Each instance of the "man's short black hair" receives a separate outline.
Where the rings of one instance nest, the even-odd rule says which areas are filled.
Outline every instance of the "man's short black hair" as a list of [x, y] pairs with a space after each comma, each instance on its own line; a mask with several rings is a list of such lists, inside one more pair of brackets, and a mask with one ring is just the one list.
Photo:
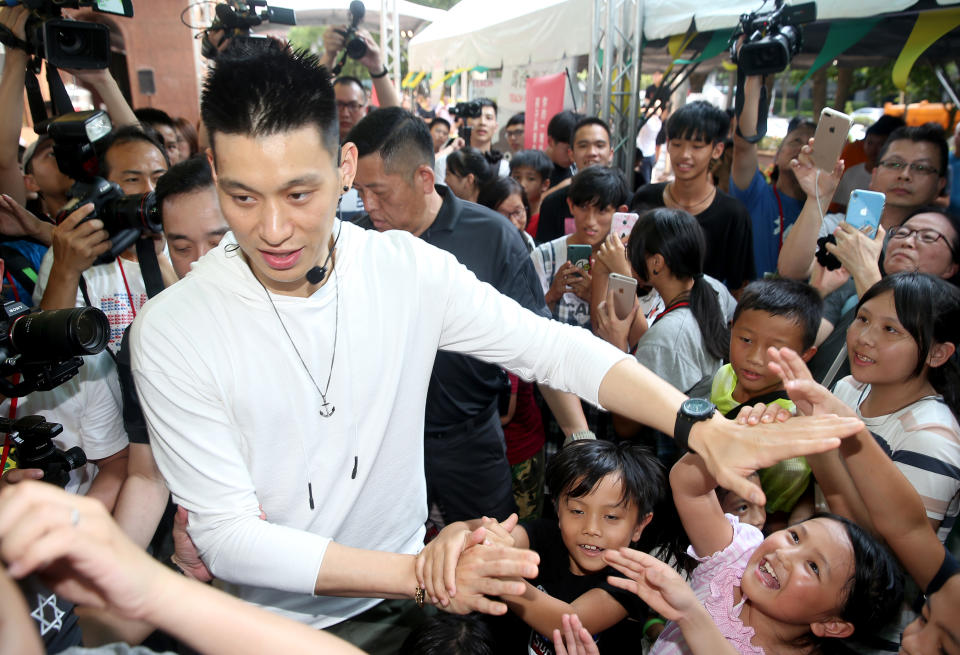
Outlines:
[[156, 205], [160, 208], [162, 218], [164, 201], [169, 197], [209, 188], [214, 186], [212, 171], [206, 156], [196, 155], [169, 168], [157, 181], [155, 192]]
[[336, 78], [333, 83], [334, 87], [341, 84], [354, 84], [361, 90], [364, 95], [365, 100], [368, 95], [368, 91], [359, 78], [348, 75], [343, 75]]
[[449, 121], [441, 117], [436, 117], [430, 121], [429, 125], [429, 129], [431, 129], [437, 125], [444, 125], [448, 130], [452, 127]]
[[475, 102], [477, 102], [481, 108], [486, 107], [492, 107], [495, 113], [499, 112], [497, 104], [493, 99], [485, 97], [476, 98]]
[[579, 119], [574, 125], [569, 135], [569, 139], [568, 143], [573, 147], [577, 132], [584, 127], [592, 125], [597, 125], [603, 128], [607, 135], [608, 142], [612, 142], [612, 137], [610, 127], [605, 121], [598, 117], [592, 116], [587, 116]]
[[220, 57], [205, 82], [201, 100], [201, 114], [209, 133], [211, 147], [215, 149], [217, 133], [258, 137], [296, 130], [308, 126], [316, 126], [324, 147], [332, 158], [339, 158], [339, 121], [329, 73], [319, 62], [317, 56], [303, 51], [293, 50], [288, 46], [283, 48], [255, 49], [240, 57]]
[[804, 128], [816, 131], [817, 123], [808, 117], [800, 116], [795, 116], [788, 121], [787, 132], [788, 134], [799, 128]]
[[511, 174], [518, 168], [526, 167], [532, 169], [540, 176], [542, 180], [548, 179], [553, 170], [553, 164], [549, 157], [541, 150], [523, 150], [513, 154], [509, 162]]
[[165, 148], [156, 132], [151, 129], [145, 129], [137, 125], [128, 125], [113, 130], [98, 148], [102, 154], [99, 159], [101, 176], [107, 178], [110, 174], [106, 156], [111, 148], [133, 142], [141, 141], [156, 147], [161, 154], [166, 165], [170, 167], [170, 161]]
[[359, 121], [348, 133], [346, 141], [354, 143], [357, 147], [359, 157], [376, 154], [381, 157], [385, 171], [389, 173], [412, 173], [422, 164], [434, 167], [434, 154], [432, 138], [426, 124], [413, 114], [399, 107], [390, 107], [375, 110]]
[[628, 189], [624, 176], [618, 169], [601, 166], [591, 166], [579, 172], [572, 178], [567, 197], [578, 207], [593, 206], [603, 209], [611, 206], [615, 208], [619, 207], [627, 202], [628, 194]]
[[683, 106], [675, 110], [668, 119], [666, 125], [666, 133], [667, 139], [683, 139], [701, 141], [712, 145], [723, 141], [727, 136], [729, 129], [729, 120], [725, 112], [706, 101], [698, 100]]
[[519, 112], [510, 117], [510, 118], [507, 122], [506, 127], [510, 127], [516, 125], [525, 125], [525, 112]]
[[905, 126], [905, 122], [901, 117], [884, 114], [866, 130], [866, 135], [873, 135], [887, 137], [897, 129]]
[[141, 124], [156, 125], [163, 125], [177, 130], [177, 124], [171, 116], [161, 109], [149, 107], [145, 107], [134, 110], [134, 114]]
[[878, 162], [883, 160], [892, 143], [901, 140], [909, 140], [916, 143], [930, 143], [936, 147], [939, 154], [938, 169], [939, 177], [943, 178], [947, 177], [949, 152], [946, 133], [940, 124], [929, 122], [919, 126], [906, 126], [898, 128], [891, 132], [878, 157]]
[[549, 122], [547, 128], [547, 135], [555, 142], [569, 144], [572, 132], [574, 127], [582, 116], [570, 110], [563, 110], [552, 117]]
[[802, 345], [804, 352], [814, 345], [821, 321], [823, 308], [823, 302], [818, 292], [806, 282], [785, 278], [757, 280], [751, 283], [744, 289], [737, 304], [732, 323], [734, 327], [744, 311], [755, 310], [775, 316], [782, 316], [792, 320], [803, 330]]

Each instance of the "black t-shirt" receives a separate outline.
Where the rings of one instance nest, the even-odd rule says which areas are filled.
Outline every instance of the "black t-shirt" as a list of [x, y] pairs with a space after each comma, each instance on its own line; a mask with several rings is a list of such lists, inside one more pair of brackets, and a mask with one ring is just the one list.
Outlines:
[[[696, 217], [704, 231], [707, 248], [704, 265], [704, 273], [722, 281], [732, 292], [755, 278], [755, 270], [752, 240], [752, 226], [749, 214], [742, 203], [721, 190], [717, 189], [713, 202]], [[663, 198], [666, 183], [644, 185], [634, 194], [631, 211], [665, 206]]]
[[565, 219], [573, 216], [567, 202], [569, 187], [568, 186], [551, 194], [542, 201], [536, 237], [537, 243], [546, 243], [565, 235]]
[[929, 584], [925, 592], [928, 597], [940, 590], [949, 578], [956, 574], [960, 573], [960, 564], [945, 547], [944, 552], [945, 556], [942, 565]]
[[554, 163], [553, 168], [550, 174], [550, 181], [551, 187], [572, 176], [572, 173], [569, 167], [564, 168]]
[[[624, 576], [610, 566], [598, 573], [581, 576], [573, 574], [570, 570], [569, 554], [564, 546], [558, 522], [554, 519], [536, 519], [522, 524], [529, 538], [530, 548], [540, 554], [539, 577], [528, 581], [534, 586], [563, 602], [572, 602], [589, 591], [599, 588], [610, 594], [627, 612], [628, 618], [595, 636], [601, 654], [630, 653], [639, 651], [643, 625], [648, 613], [648, 607], [637, 595], [610, 585], [607, 576]], [[509, 613], [502, 617], [494, 617], [490, 622], [498, 643], [497, 653], [531, 653], [553, 655], [552, 635], [539, 635], [515, 615]]]
[[73, 604], [65, 599], [59, 597], [39, 581], [35, 575], [31, 575], [17, 582], [25, 600], [32, 619], [36, 622], [38, 631], [47, 653], [58, 653], [73, 646], [79, 646], [81, 642], [81, 632]]

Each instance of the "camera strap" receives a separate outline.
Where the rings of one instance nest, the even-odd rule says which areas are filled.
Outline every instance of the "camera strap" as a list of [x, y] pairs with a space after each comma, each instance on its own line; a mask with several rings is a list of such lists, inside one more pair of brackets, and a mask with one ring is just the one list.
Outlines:
[[148, 238], [140, 238], [136, 243], [136, 252], [148, 298], [153, 298], [164, 289], [164, 285], [160, 268], [153, 240]]
[[737, 78], [737, 87], [735, 99], [735, 109], [737, 120], [736, 135], [749, 143], [757, 143], [766, 135], [767, 127], [767, 120], [769, 107], [766, 84], [761, 84], [759, 103], [757, 117], [756, 134], [748, 138], [742, 134], [739, 127], [739, 120], [744, 104], [744, 95], [745, 75], [742, 67], [738, 67]]
[[31, 48], [27, 42], [17, 37], [8, 27], [0, 25], [0, 43], [7, 47], [21, 50], [30, 54]]

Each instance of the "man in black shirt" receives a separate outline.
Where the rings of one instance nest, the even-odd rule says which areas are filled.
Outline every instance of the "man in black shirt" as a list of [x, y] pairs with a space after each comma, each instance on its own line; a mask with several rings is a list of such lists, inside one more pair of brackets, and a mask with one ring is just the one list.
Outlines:
[[554, 169], [550, 176], [550, 185], [554, 187], [572, 176], [574, 172], [572, 165], [570, 136], [581, 115], [569, 110], [563, 110], [552, 117], [547, 126], [547, 146], [544, 151], [553, 163]]
[[[578, 172], [594, 165], [609, 166], [613, 156], [609, 126], [601, 119], [594, 117], [586, 117], [577, 122], [571, 132], [572, 157]], [[536, 237], [538, 242], [544, 243], [565, 235], [565, 220], [573, 217], [567, 202], [568, 183], [549, 194], [542, 202]]]
[[[502, 215], [478, 205], [458, 199], [447, 187], [434, 185], [432, 140], [425, 123], [398, 107], [372, 112], [352, 129], [346, 140], [356, 144], [359, 152], [358, 170], [354, 182], [369, 215], [357, 223], [380, 230], [403, 229], [452, 254], [472, 272], [531, 311], [550, 317], [532, 263], [518, 232]], [[438, 504], [447, 522], [487, 515], [505, 519], [514, 509], [510, 473], [498, 411], [498, 398], [504, 379], [500, 368], [460, 354], [438, 351], [427, 395], [425, 427], [425, 452], [428, 499]]]
[[752, 240], [752, 227], [749, 215], [741, 203], [716, 187], [710, 171], [711, 163], [722, 155], [729, 122], [726, 113], [704, 101], [696, 101], [676, 110], [667, 121], [666, 126], [668, 152], [675, 175], [673, 182], [646, 185], [637, 190], [630, 208], [638, 213], [650, 208], [664, 206], [686, 211], [695, 216], [704, 230], [708, 246], [704, 266], [705, 273], [725, 283], [732, 292], [736, 292], [755, 277]]

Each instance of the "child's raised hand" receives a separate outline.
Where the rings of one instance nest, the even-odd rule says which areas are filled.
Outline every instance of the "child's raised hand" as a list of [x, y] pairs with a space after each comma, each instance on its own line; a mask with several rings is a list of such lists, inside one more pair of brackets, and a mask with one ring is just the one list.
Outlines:
[[554, 648], [556, 655], [599, 655], [599, 650], [591, 635], [584, 627], [576, 614], [571, 615], [563, 614], [561, 618], [561, 624], [563, 628], [563, 633], [558, 629], [554, 629], [553, 634]]
[[628, 577], [608, 576], [608, 582], [612, 585], [636, 594], [652, 609], [670, 621], [681, 622], [692, 612], [703, 610], [702, 606], [691, 588], [675, 570], [665, 563], [645, 553], [628, 548], [622, 548], [618, 551], [607, 550], [604, 554], [605, 561]]
[[816, 382], [805, 363], [799, 355], [789, 348], [771, 348], [768, 351], [770, 370], [781, 378], [790, 398], [796, 405], [799, 412], [805, 415], [835, 414], [839, 416], [856, 416], [855, 412], [832, 394], [829, 390]]

